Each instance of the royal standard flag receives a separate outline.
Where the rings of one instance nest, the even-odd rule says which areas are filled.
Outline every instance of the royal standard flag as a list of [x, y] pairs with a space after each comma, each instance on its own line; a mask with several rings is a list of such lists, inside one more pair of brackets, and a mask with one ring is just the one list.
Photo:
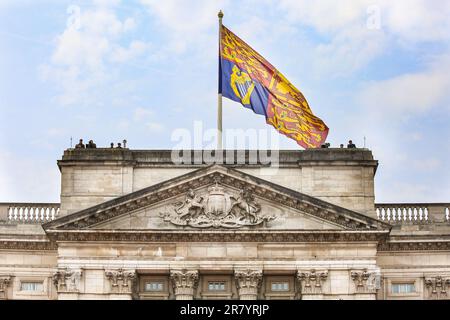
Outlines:
[[281, 133], [293, 139], [304, 148], [318, 148], [325, 142], [329, 129], [322, 120], [314, 115], [302, 93], [293, 85], [272, 65], [242, 40], [222, 24], [220, 44], [219, 75], [219, 91], [223, 96], [240, 103], [245, 107], [251, 109], [256, 113], [265, 116], [266, 122], [272, 125]]

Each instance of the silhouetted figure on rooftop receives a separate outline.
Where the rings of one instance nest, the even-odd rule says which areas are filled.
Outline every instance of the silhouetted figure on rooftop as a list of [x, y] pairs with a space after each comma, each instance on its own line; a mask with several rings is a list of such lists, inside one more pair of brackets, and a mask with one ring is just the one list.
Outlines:
[[96, 148], [96, 144], [92, 141], [94, 140], [89, 140], [88, 145], [87, 143], [86, 148]]
[[85, 148], [85, 146], [83, 142], [83, 139], [80, 139], [78, 144], [74, 146], [76, 147], [74, 148]]
[[340, 144], [340, 148], [344, 148], [344, 144]]
[[117, 146], [117, 148], [122, 148], [121, 143], [118, 143]]
[[356, 146], [357, 145], [353, 144], [352, 140], [349, 140], [347, 147], [348, 148], [356, 148]]
[[330, 147], [330, 143], [325, 143], [321, 145], [321, 148], [329, 148]]

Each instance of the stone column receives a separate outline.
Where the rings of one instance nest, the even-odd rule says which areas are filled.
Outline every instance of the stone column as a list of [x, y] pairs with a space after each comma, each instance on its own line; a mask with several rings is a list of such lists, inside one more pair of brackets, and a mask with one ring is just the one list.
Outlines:
[[235, 270], [235, 275], [236, 283], [240, 300], [256, 300], [258, 296], [258, 290], [261, 285], [262, 279], [262, 270], [254, 270], [249, 269], [245, 270]]
[[194, 296], [194, 292], [198, 285], [198, 270], [188, 270], [182, 269], [184, 270], [171, 270], [170, 274], [170, 278], [172, 282], [174, 288], [175, 294], [175, 300], [193, 300]]
[[114, 300], [119, 299], [127, 300], [131, 300], [135, 283], [136, 278], [136, 274], [135, 270], [126, 270], [119, 268], [120, 269], [109, 270], [105, 270], [105, 276], [110, 282], [110, 299]]
[[0, 300], [7, 299], [7, 295], [8, 287], [11, 282], [11, 276], [0, 276]]
[[302, 299], [307, 300], [317, 300], [323, 298], [323, 282], [325, 282], [328, 276], [328, 270], [319, 270], [311, 269], [309, 270], [297, 270], [297, 279], [300, 283]]
[[80, 281], [82, 274], [82, 270], [74, 270], [67, 268], [61, 268], [52, 275], [53, 284], [57, 287], [56, 288], [58, 296], [58, 300], [77, 300], [79, 295], [79, 289]]

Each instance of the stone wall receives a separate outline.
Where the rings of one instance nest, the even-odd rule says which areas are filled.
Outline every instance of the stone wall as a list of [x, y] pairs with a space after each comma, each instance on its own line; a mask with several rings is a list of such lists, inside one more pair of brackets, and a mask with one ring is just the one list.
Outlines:
[[357, 275], [379, 273], [376, 263], [376, 243], [353, 244], [351, 248], [345, 243], [329, 244], [307, 244], [245, 243], [215, 243], [133, 244], [119, 243], [109, 246], [92, 243], [60, 243], [58, 251], [59, 257], [59, 268], [70, 270], [83, 270], [77, 294], [77, 299], [131, 299], [143, 293], [138, 283], [141, 278], [157, 278], [170, 284], [174, 289], [160, 296], [171, 299], [214, 298], [214, 293], [208, 295], [204, 281], [225, 280], [231, 288], [219, 297], [230, 299], [257, 299], [276, 298], [276, 294], [271, 294], [264, 284], [271, 279], [288, 279], [292, 284], [292, 290], [278, 298], [305, 299], [376, 299], [376, 290], [371, 288], [367, 278], [358, 279]]
[[[153, 150], [103, 149], [69, 149], [64, 152], [63, 158], [58, 161], [62, 179], [61, 188], [61, 215], [68, 214], [184, 174], [208, 165], [202, 155], [202, 151], [192, 151], [192, 158], [184, 163], [173, 164], [170, 150]], [[364, 149], [317, 149], [313, 150], [287, 150], [279, 151], [279, 164], [277, 170], [258, 161], [249, 165], [248, 152], [246, 153], [247, 165], [229, 157], [226, 165], [247, 173], [292, 189], [374, 217], [374, 177], [378, 162], [373, 159], [371, 151]]]

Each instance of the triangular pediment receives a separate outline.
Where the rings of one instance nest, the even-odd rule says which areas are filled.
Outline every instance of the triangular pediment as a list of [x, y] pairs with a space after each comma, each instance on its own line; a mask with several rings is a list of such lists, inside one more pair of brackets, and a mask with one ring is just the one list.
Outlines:
[[216, 231], [220, 230], [265, 231], [270, 230], [275, 231], [362, 231], [367, 232], [389, 230], [390, 225], [356, 212], [335, 205], [227, 167], [216, 165], [212, 165], [86, 209], [60, 218], [43, 225], [47, 233], [54, 231], [83, 231], [95, 230], [102, 231], [127, 230], [163, 232], [171, 230]]

